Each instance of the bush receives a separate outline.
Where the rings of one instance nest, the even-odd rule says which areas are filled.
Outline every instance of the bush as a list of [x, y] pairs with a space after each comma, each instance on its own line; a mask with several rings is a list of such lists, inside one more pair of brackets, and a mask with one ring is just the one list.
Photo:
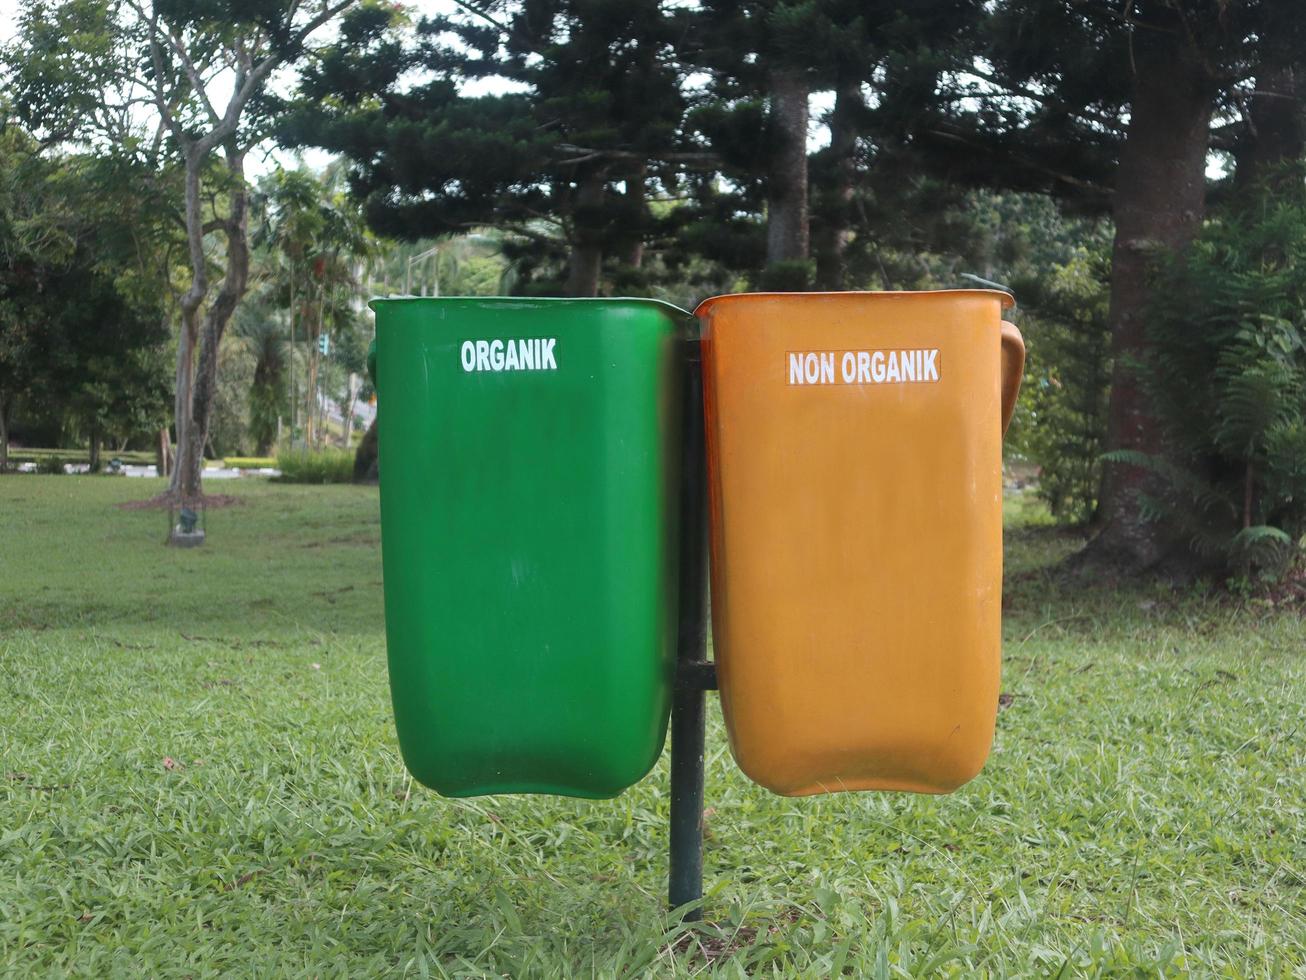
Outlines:
[[280, 479], [285, 482], [318, 484], [335, 483], [350, 483], [353, 479], [354, 454], [348, 450], [338, 449], [326, 449], [318, 451], [301, 449], [279, 452], [275, 463], [281, 474]]
[[272, 457], [244, 457], [232, 456], [223, 458], [222, 463], [224, 467], [236, 469], [251, 469], [276, 467], [279, 459]]
[[36, 461], [37, 469], [38, 473], [49, 475], [62, 475], [66, 474], [65, 463], [64, 459], [59, 456], [53, 455], [47, 455], [40, 458]]
[[1111, 369], [1107, 277], [1109, 257], [1105, 250], [1078, 249], [1068, 262], [1054, 266], [1051, 272], [1019, 287], [1025, 317], [1019, 322], [1029, 351], [1019, 403], [1007, 442], [1009, 449], [1040, 466], [1038, 492], [1060, 524], [1088, 524], [1095, 516], [1101, 481]]
[[1158, 476], [1163, 492], [1141, 498], [1146, 516], [1170, 523], [1196, 552], [1236, 576], [1280, 574], [1299, 554], [1299, 543], [1306, 531], [1306, 194], [1298, 193], [1237, 199], [1211, 217], [1186, 256], [1165, 270], [1149, 326], [1152, 353], [1145, 366], [1149, 392], [1170, 433], [1171, 455], [1163, 459], [1119, 451], [1108, 457], [1112, 462], [1141, 467]]

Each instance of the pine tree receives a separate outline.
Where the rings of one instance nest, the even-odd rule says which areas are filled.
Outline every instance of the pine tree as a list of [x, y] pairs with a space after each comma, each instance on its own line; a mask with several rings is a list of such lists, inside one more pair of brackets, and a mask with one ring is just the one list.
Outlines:
[[716, 180], [701, 186], [700, 213], [705, 220], [715, 221], [723, 210], [765, 215], [760, 252], [766, 268], [763, 285], [772, 288], [802, 288], [811, 282], [808, 150], [811, 93], [830, 79], [828, 56], [836, 29], [817, 0], [706, 0], [696, 8], [681, 12], [685, 41], [680, 47], [681, 58], [694, 70], [707, 73], [711, 80], [689, 120], [692, 133], [721, 160], [721, 172], [732, 189], [724, 191]]
[[[352, 162], [351, 187], [363, 199], [370, 224], [381, 232], [410, 239], [494, 226], [530, 243], [534, 261], [565, 249], [566, 278], [534, 283], [536, 289], [594, 296], [601, 288], [605, 260], [636, 267], [655, 224], [646, 200], [650, 185], [674, 189], [678, 171], [703, 156], [683, 146], [678, 127], [686, 105], [671, 52], [674, 28], [655, 0], [521, 0], [502, 13], [467, 4], [468, 13], [419, 21], [415, 43], [404, 43], [397, 13], [375, 6], [362, 8], [346, 22], [338, 47], [304, 75], [299, 106], [282, 133], [291, 141], [344, 153]], [[510, 82], [515, 91], [498, 95], [470, 95], [460, 90], [461, 81], [489, 78]], [[425, 72], [427, 79], [411, 87], [404, 82], [407, 72]]]
[[812, 159], [812, 238], [817, 287], [828, 289], [844, 289], [867, 249], [902, 225], [904, 212], [919, 217], [955, 202], [958, 196], [933, 187], [928, 194], [914, 195], [918, 169], [910, 151], [910, 134], [917, 121], [935, 111], [933, 106], [956, 96], [954, 77], [974, 60], [975, 29], [982, 12], [978, 0], [932, 0], [911, 4], [854, 0], [823, 0], [821, 11], [832, 27], [823, 38], [829, 45], [820, 57], [835, 97], [827, 119], [831, 142]]
[[[1112, 259], [1110, 314], [1114, 371], [1111, 388], [1108, 447], [1117, 451], [1166, 456], [1168, 439], [1137, 365], [1146, 359], [1149, 343], [1147, 328], [1157, 260], [1184, 251], [1200, 227], [1208, 193], [1205, 172], [1213, 114], [1224, 109], [1269, 44], [1270, 15], [1279, 0], [1230, 4], [1217, 0], [1150, 0], [1087, 4], [1067, 0], [1003, 0], [986, 23], [989, 55], [973, 69], [972, 101], [918, 128], [918, 144], [940, 172], [952, 178], [1054, 193], [1080, 208], [1111, 211], [1117, 229]], [[1146, 520], [1143, 498], [1158, 491], [1155, 479], [1144, 470], [1117, 465], [1108, 468], [1093, 555], [1138, 568], [1184, 560], [1177, 539], [1164, 525]]]

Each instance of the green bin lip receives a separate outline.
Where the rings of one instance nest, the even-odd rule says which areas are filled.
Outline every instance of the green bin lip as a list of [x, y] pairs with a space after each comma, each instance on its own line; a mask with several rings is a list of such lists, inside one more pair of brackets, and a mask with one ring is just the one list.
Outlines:
[[688, 319], [693, 318], [694, 314], [667, 301], [645, 297], [515, 297], [493, 296], [453, 296], [443, 297], [404, 295], [375, 296], [368, 301], [368, 307], [375, 312], [379, 304], [400, 304], [417, 303], [484, 306], [500, 306], [510, 309], [531, 309], [547, 306], [557, 306], [571, 304], [639, 305], [656, 307], [673, 316]]

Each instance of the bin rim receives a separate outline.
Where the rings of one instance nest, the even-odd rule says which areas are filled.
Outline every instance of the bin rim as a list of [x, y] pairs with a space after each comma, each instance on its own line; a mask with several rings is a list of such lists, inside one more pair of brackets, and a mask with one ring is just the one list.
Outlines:
[[998, 298], [1001, 303], [1001, 309], [1006, 310], [1015, 306], [1014, 295], [1001, 290], [981, 288], [952, 288], [948, 289], [913, 290], [858, 290], [836, 291], [784, 292], [767, 291], [724, 294], [710, 297], [697, 304], [693, 316], [701, 317], [713, 307], [727, 301], [750, 299], [810, 298], [827, 299], [854, 297], [868, 297], [901, 298], [932, 296], [955, 296], [972, 295]]
[[405, 294], [370, 297], [367, 304], [374, 312], [379, 304], [423, 302], [457, 305], [500, 305], [509, 307], [530, 308], [571, 304], [636, 304], [663, 308], [667, 312], [683, 318], [692, 318], [695, 314], [664, 300], [646, 297], [523, 297], [501, 296], [427, 296]]

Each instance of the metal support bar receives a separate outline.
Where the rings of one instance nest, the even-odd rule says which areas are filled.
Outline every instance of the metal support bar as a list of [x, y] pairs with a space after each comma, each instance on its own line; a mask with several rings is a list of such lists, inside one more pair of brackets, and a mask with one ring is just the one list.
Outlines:
[[701, 691], [718, 691], [717, 670], [716, 664], [710, 661], [682, 660], [677, 663], [676, 686]]
[[684, 914], [685, 922], [701, 919], [702, 877], [702, 821], [704, 789], [705, 689], [715, 689], [715, 665], [705, 661], [706, 647], [707, 526], [703, 402], [699, 344], [696, 338], [688, 343], [685, 362], [681, 499], [679, 619], [676, 678], [671, 717], [671, 773], [669, 901], [672, 908], [693, 904]]

